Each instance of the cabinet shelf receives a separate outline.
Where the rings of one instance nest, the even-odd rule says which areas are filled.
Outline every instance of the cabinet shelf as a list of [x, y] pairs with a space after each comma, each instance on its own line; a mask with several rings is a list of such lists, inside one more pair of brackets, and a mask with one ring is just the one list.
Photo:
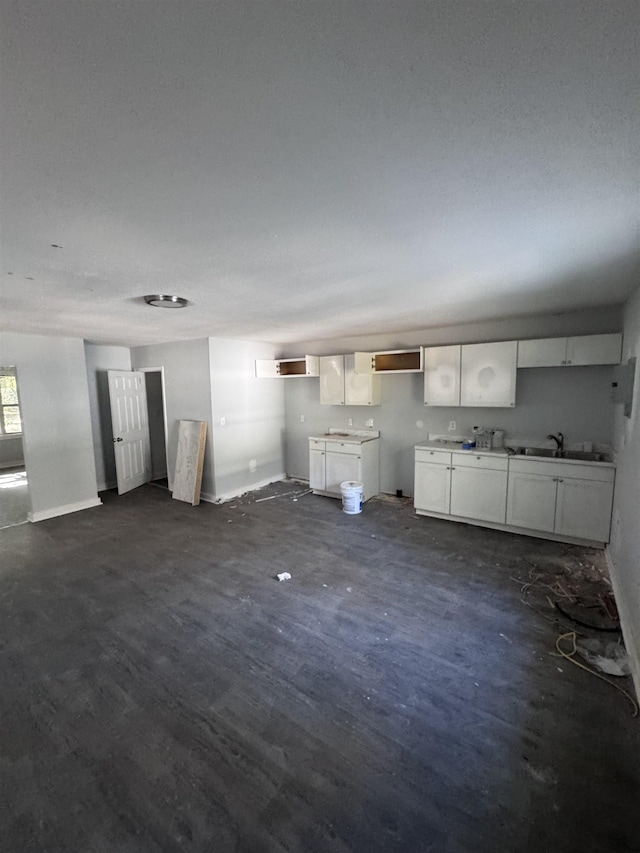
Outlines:
[[307, 355], [303, 357], [283, 359], [263, 360], [256, 360], [255, 365], [256, 378], [289, 378], [315, 376], [319, 376], [319, 358], [316, 356]]

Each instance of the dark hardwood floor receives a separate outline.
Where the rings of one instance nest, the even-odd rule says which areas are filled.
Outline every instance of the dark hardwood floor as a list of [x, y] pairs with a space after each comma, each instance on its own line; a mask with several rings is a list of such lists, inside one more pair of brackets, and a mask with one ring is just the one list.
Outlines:
[[[190, 507], [151, 485], [121, 497], [106, 492], [103, 507], [2, 531], [0, 558], [0, 844], [3, 851], [213, 851], [321, 851], [471, 853], [622, 853], [640, 850], [640, 726], [621, 694], [552, 654], [558, 629], [521, 603], [517, 577], [526, 577], [530, 565], [600, 559], [593, 551], [415, 516], [409, 501], [373, 500], [358, 517], [343, 514], [339, 502], [309, 494], [293, 502], [290, 495], [257, 503], [254, 499], [294, 488], [286, 482], [223, 506]], [[293, 579], [279, 584], [274, 576], [288, 570]]]

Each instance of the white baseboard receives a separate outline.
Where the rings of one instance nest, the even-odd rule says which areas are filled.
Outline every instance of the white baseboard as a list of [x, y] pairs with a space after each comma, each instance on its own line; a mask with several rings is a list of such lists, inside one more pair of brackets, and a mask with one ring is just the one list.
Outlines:
[[98, 497], [84, 501], [59, 506], [37, 512], [31, 512], [27, 515], [30, 522], [37, 522], [90, 508], [102, 505], [102, 501]]
[[201, 500], [212, 503], [221, 504], [237, 498], [245, 493], [261, 489], [272, 483], [282, 481], [288, 477], [284, 472], [269, 478], [242, 488], [236, 491], [216, 496], [205, 493], [201, 493]]
[[625, 598], [619, 584], [615, 564], [611, 555], [609, 547], [605, 547], [605, 554], [620, 620], [625, 647], [628, 654], [637, 698], [640, 699], [640, 643], [636, 638], [633, 621]]
[[19, 459], [17, 460], [0, 462], [0, 469], [11, 468], [16, 467], [20, 467], [24, 466], [24, 459]]

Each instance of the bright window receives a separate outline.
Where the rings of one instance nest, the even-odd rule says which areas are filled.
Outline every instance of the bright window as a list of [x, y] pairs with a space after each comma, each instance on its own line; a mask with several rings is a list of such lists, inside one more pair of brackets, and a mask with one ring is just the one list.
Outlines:
[[22, 426], [18, 393], [16, 373], [15, 368], [0, 368], [0, 435], [18, 435], [22, 433]]

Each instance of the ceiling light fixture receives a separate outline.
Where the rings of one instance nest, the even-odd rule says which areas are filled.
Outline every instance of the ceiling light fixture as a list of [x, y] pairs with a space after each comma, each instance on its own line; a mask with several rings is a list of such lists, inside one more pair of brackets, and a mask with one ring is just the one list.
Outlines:
[[147, 295], [143, 297], [145, 302], [153, 307], [172, 308], [182, 308], [190, 304], [187, 299], [181, 297], [169, 295], [159, 295]]

